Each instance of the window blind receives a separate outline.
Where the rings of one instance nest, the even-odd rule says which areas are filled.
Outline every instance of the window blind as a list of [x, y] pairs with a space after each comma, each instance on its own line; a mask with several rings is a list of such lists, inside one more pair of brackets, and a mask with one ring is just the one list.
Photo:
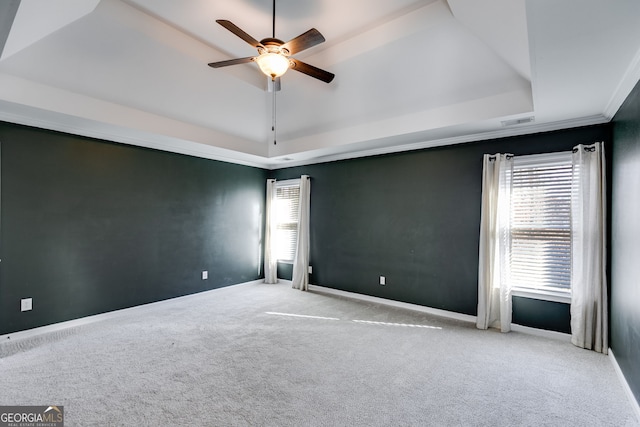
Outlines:
[[276, 259], [283, 261], [293, 261], [295, 256], [295, 250], [297, 242], [297, 236], [299, 209], [300, 186], [298, 185], [276, 187], [275, 214], [276, 212]]
[[571, 253], [571, 193], [572, 171], [571, 153], [556, 153], [552, 156], [524, 156], [514, 158], [514, 167], [512, 179], [511, 210], [511, 240], [510, 281], [512, 287], [554, 291], [570, 293]]

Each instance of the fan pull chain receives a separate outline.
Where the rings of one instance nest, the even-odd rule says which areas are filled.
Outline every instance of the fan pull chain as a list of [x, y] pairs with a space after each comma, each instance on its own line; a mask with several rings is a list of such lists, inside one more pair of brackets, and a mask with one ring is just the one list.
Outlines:
[[273, 144], [276, 145], [276, 96], [276, 92], [274, 87], [273, 95], [272, 116], [272, 126], [273, 140]]

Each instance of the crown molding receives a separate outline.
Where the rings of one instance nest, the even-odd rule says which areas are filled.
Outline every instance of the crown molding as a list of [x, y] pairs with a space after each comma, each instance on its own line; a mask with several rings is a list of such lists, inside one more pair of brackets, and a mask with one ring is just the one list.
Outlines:
[[612, 119], [636, 85], [640, 80], [640, 50], [638, 50], [617, 86], [604, 111], [603, 115], [610, 120]]
[[100, 131], [91, 126], [69, 124], [54, 120], [50, 120], [19, 114], [0, 111], [0, 121], [38, 128], [108, 141], [179, 154], [236, 164], [266, 169], [268, 165], [267, 160], [259, 156], [246, 154], [193, 142], [166, 137], [161, 138], [167, 141], [158, 140], [157, 135], [146, 138], [130, 135], [123, 136], [122, 132]]
[[537, 123], [492, 131], [482, 132], [432, 140], [425, 140], [420, 142], [400, 145], [389, 146], [366, 150], [355, 151], [331, 155], [316, 157], [304, 160], [287, 162], [286, 164], [270, 164], [268, 169], [272, 170], [330, 162], [355, 158], [368, 157], [437, 147], [451, 145], [517, 136], [553, 131], [578, 127], [607, 123], [611, 120], [603, 115], [595, 115], [586, 117], [546, 123]]
[[504, 128], [492, 131], [481, 132], [431, 140], [427, 139], [416, 143], [392, 145], [370, 149], [356, 150], [337, 154], [312, 157], [303, 160], [274, 163], [275, 159], [242, 153], [189, 141], [155, 135], [146, 137], [107, 130], [99, 130], [94, 127], [81, 124], [72, 124], [4, 111], [0, 111], [0, 120], [12, 123], [109, 141], [213, 160], [270, 170], [275, 170], [350, 159], [375, 156], [444, 146], [531, 134], [606, 123], [612, 119], [608, 116], [599, 115], [546, 123], [536, 123]]

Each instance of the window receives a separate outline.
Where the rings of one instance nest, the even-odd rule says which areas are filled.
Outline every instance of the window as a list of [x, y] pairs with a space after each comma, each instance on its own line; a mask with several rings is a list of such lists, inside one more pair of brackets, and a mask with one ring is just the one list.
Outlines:
[[276, 224], [275, 239], [275, 256], [278, 261], [293, 262], [295, 255], [297, 239], [299, 211], [300, 181], [298, 178], [293, 180], [281, 181], [276, 183], [276, 194], [274, 204], [274, 211]]
[[570, 282], [571, 270], [571, 203], [572, 161], [571, 152], [514, 157], [514, 166], [512, 180], [510, 223], [511, 231], [510, 284], [516, 295], [518, 291], [530, 292], [568, 298], [571, 292]]

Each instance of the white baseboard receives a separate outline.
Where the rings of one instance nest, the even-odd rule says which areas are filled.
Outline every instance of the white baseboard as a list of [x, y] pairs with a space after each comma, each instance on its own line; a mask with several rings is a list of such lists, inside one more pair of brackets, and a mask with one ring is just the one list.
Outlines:
[[[441, 317], [458, 320], [475, 324], [478, 317], [440, 309], [439, 309], [377, 297], [360, 294], [316, 285], [309, 285], [309, 290], [317, 292], [339, 296], [380, 304], [417, 311], [430, 314]], [[571, 341], [571, 335], [569, 334], [512, 324], [511, 327], [512, 331], [548, 338], [569, 342]], [[280, 279], [281, 282], [291, 282]]]
[[241, 286], [255, 284], [264, 283], [264, 279], [257, 280], [223, 287], [197, 293], [146, 304], [85, 317], [35, 328], [2, 335], [0, 335], [0, 344], [8, 340], [15, 341], [34, 337], [40, 335], [64, 330], [89, 324], [104, 320], [121, 316], [132, 312], [139, 311], [178, 300], [191, 298], [214, 292], [218, 292], [231, 287]]
[[571, 335], [566, 333], [559, 332], [529, 327], [516, 324], [511, 324], [511, 331], [533, 335], [553, 339], [569, 342], [571, 342]]
[[[43, 334], [61, 331], [124, 315], [134, 311], [138, 311], [176, 300], [196, 297], [211, 292], [218, 292], [231, 287], [265, 283], [263, 279], [247, 282], [174, 298], [133, 307], [81, 318], [8, 334], [0, 335], [0, 343], [10, 340], [17, 340], [29, 338]], [[309, 290], [363, 301], [421, 312], [437, 316], [476, 324], [476, 316], [475, 316], [424, 306], [356, 293], [315, 285], [309, 285]], [[571, 335], [552, 331], [539, 329], [513, 324], [512, 331], [561, 340], [570, 342]], [[278, 284], [291, 285], [291, 280], [279, 279]]]
[[315, 285], [309, 285], [309, 290], [321, 293], [329, 294], [369, 302], [406, 309], [417, 311], [430, 314], [437, 316], [473, 323], [475, 324], [476, 320], [476, 316], [473, 316], [444, 310], [408, 303], [371, 296]]
[[639, 423], [640, 423], [640, 404], [633, 393], [617, 361], [611, 348], [609, 348], [608, 351], [609, 358], [614, 367], [614, 368], [624, 390], [634, 411]]

